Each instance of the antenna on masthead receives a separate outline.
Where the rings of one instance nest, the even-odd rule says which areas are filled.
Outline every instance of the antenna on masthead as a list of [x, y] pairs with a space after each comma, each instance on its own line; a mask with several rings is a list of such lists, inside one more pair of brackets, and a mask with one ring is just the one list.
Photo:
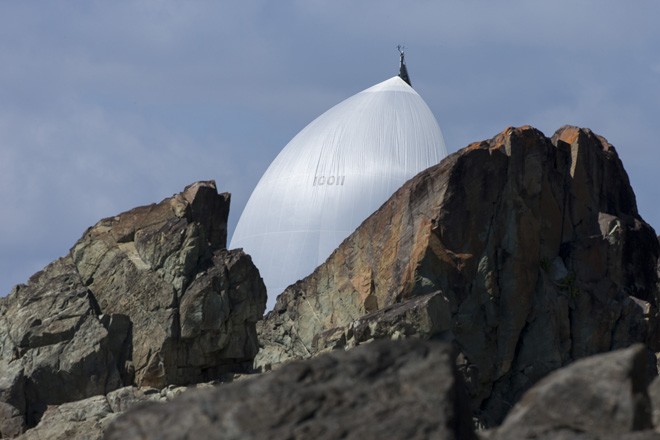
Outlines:
[[409, 77], [405, 63], [404, 56], [405, 58], [405, 47], [401, 45], [397, 45], [397, 48], [400, 54], [400, 64], [399, 77], [404, 80], [407, 84], [411, 86], [411, 82]]

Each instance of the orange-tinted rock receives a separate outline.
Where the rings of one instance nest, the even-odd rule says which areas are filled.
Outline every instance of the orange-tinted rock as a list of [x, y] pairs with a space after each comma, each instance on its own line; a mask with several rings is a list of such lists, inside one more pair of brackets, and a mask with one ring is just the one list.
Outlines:
[[527, 127], [509, 128], [489, 141], [474, 143], [411, 179], [357, 229], [313, 274], [286, 289], [259, 328], [262, 349], [255, 362], [260, 367], [317, 354], [319, 335], [340, 334], [363, 315], [439, 290], [443, 295], [451, 318], [451, 332], [462, 353], [475, 413], [487, 424], [498, 423], [521, 393], [549, 372], [577, 358], [641, 342], [656, 346], [658, 243], [653, 229], [640, 218], [629, 180], [613, 146], [587, 129], [563, 127], [550, 140], [535, 128]]

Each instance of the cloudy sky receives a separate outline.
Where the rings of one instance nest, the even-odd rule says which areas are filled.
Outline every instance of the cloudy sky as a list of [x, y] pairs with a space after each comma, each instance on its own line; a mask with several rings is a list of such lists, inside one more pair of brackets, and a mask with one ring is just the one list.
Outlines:
[[205, 1], [82, 1], [30, 2], [0, 1], [0, 295], [4, 295], [50, 261], [65, 254], [86, 229], [101, 218], [166, 198], [196, 180], [216, 179], [220, 190], [232, 192], [231, 232], [257, 180], [282, 147], [311, 120], [346, 97], [398, 73], [397, 43], [405, 44], [412, 84], [436, 114], [450, 153], [476, 140], [489, 138], [510, 125], [532, 124], [549, 135], [565, 123], [590, 127], [615, 145], [631, 178], [643, 218], [660, 229], [660, 186], [657, 181], [660, 152], [657, 130], [660, 120], [660, 4], [657, 0], [617, 1], [612, 0], [398, 1], [393, 0]]

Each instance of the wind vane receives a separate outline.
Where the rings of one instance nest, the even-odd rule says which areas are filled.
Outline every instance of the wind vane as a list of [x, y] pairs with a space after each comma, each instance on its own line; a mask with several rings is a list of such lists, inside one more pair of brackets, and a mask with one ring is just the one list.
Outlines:
[[407, 84], [411, 86], [411, 82], [409, 77], [405, 63], [404, 56], [405, 58], [405, 47], [401, 45], [397, 45], [397, 48], [400, 54], [400, 66], [399, 77], [404, 80]]

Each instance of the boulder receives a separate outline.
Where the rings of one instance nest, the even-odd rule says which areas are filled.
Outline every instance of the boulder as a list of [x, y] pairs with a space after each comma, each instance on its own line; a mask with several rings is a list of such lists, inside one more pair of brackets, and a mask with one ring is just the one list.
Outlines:
[[11, 437], [37, 425], [48, 408], [109, 393], [113, 390], [129, 385], [163, 388], [167, 385], [182, 385], [213, 380], [227, 373], [251, 370], [252, 360], [258, 349], [255, 324], [262, 317], [266, 301], [265, 287], [251, 259], [240, 250], [226, 251], [226, 225], [229, 206], [229, 194], [218, 194], [214, 182], [198, 182], [160, 203], [138, 208], [101, 221], [86, 231], [70, 252], [31, 277], [27, 284], [16, 286], [8, 297], [0, 299], [0, 437]]
[[532, 127], [509, 128], [490, 140], [474, 143], [411, 179], [334, 251], [327, 261], [306, 278], [287, 288], [278, 298], [274, 308], [259, 327], [262, 349], [254, 364], [261, 370], [289, 360], [313, 357], [335, 340], [341, 341], [342, 330], [366, 315], [438, 291], [445, 308], [430, 308], [426, 314], [439, 323], [449, 317], [449, 331], [460, 350], [460, 364], [468, 386], [474, 412], [484, 426], [496, 426], [526, 389], [550, 372], [582, 357], [644, 342], [658, 352], [658, 243], [655, 232], [639, 215], [630, 182], [613, 145], [587, 129], [564, 126], [550, 139]]
[[646, 373], [647, 350], [643, 345], [638, 344], [629, 348], [586, 358], [553, 372], [530, 389], [514, 407], [501, 425], [488, 436], [489, 440], [520, 439], [550, 439], [561, 438], [604, 439], [637, 438], [660, 439], [660, 434], [653, 432], [651, 404], [647, 392], [648, 377]]
[[211, 390], [188, 392], [166, 404], [149, 404], [123, 414], [112, 423], [105, 434], [107, 440], [196, 438], [201, 439], [364, 439], [387, 438], [424, 439], [474, 439], [470, 411], [453, 364], [454, 353], [450, 344], [439, 342], [408, 341], [402, 342], [379, 341], [347, 351], [336, 350], [310, 360], [291, 363], [275, 371], [235, 383], [223, 385]]

